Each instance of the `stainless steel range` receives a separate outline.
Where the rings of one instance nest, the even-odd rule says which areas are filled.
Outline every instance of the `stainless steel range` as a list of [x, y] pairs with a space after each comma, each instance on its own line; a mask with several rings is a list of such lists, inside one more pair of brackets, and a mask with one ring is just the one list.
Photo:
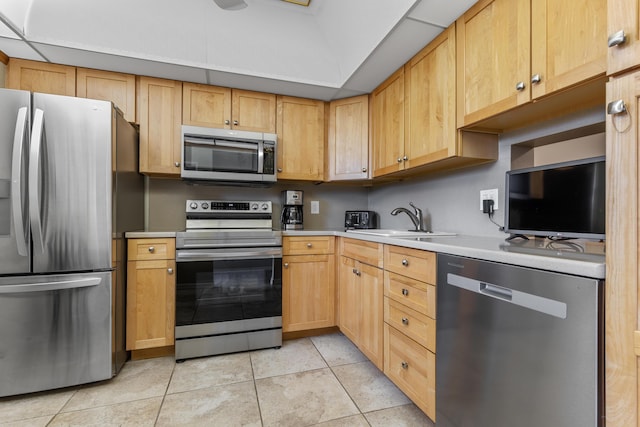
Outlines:
[[186, 231], [177, 233], [176, 240], [176, 259], [177, 263], [175, 353], [178, 361], [190, 358], [281, 346], [282, 342], [282, 244], [281, 231], [273, 231], [272, 206], [271, 201], [228, 201], [188, 200], [186, 204]]

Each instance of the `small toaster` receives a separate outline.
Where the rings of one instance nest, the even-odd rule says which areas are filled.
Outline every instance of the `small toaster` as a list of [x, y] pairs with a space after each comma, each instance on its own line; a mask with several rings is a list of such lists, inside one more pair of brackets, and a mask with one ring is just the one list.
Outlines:
[[374, 229], [378, 228], [378, 216], [376, 212], [372, 211], [345, 211], [345, 229]]

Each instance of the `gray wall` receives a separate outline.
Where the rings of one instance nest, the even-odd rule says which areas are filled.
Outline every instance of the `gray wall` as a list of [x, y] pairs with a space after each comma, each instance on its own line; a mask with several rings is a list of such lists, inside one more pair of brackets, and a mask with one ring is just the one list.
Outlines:
[[502, 226], [504, 222], [504, 196], [505, 172], [511, 168], [511, 145], [586, 126], [604, 121], [604, 108], [598, 108], [581, 113], [500, 135], [499, 150], [499, 159], [493, 163], [418, 179], [414, 179], [374, 187], [369, 194], [369, 209], [377, 211], [380, 217], [380, 228], [403, 229], [413, 228], [410, 220], [404, 213], [394, 217], [389, 214], [392, 209], [399, 206], [409, 207], [410, 201], [423, 210], [426, 226], [437, 231], [447, 231], [471, 235], [502, 237], [506, 236], [480, 211], [479, 190], [499, 188], [498, 208], [493, 219]]
[[[392, 183], [380, 184], [370, 188], [346, 184], [322, 184], [316, 185], [308, 183], [292, 184], [279, 183], [274, 187], [266, 189], [221, 186], [191, 185], [179, 180], [146, 178], [146, 229], [150, 231], [170, 231], [183, 230], [185, 226], [185, 203], [187, 199], [255, 200], [271, 200], [274, 204], [274, 212], [279, 216], [281, 208], [281, 190], [292, 189], [304, 191], [304, 227], [308, 230], [343, 230], [345, 210], [367, 209], [377, 211], [380, 219], [380, 228], [407, 229], [412, 228], [412, 223], [406, 215], [390, 216], [392, 208], [402, 206], [409, 208], [410, 201], [423, 210], [426, 226], [434, 230], [455, 232], [461, 234], [501, 237], [505, 236], [479, 209], [479, 192], [484, 189], [499, 188], [499, 206], [493, 219], [502, 226], [504, 222], [504, 196], [505, 172], [511, 168], [511, 145], [590, 125], [604, 121], [604, 109], [598, 108], [501, 135], [499, 145], [499, 160], [490, 164]], [[320, 215], [310, 215], [310, 200], [318, 200], [320, 204]]]
[[[236, 200], [271, 200], [274, 205], [274, 227], [279, 228], [279, 217], [281, 210], [281, 190], [304, 190], [304, 228], [308, 230], [324, 230], [343, 229], [344, 223], [344, 211], [358, 209], [363, 210], [367, 208], [367, 191], [364, 187], [327, 184], [316, 185], [307, 183], [297, 184], [278, 184], [271, 188], [254, 188], [200, 185], [192, 185], [180, 180], [147, 178], [147, 188], [146, 195], [147, 215], [146, 230], [151, 231], [179, 231], [185, 229], [185, 215], [186, 199]], [[320, 213], [316, 215], [310, 213], [310, 200], [319, 200]]]

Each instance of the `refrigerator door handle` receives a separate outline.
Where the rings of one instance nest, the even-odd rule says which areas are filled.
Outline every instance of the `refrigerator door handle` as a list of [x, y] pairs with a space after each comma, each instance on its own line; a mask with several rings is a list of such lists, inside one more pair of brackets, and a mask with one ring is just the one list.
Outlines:
[[13, 285], [6, 285], [0, 286], [0, 294], [8, 294], [30, 292], [38, 292], [62, 290], [78, 288], [83, 288], [95, 286], [101, 284], [101, 278], [97, 277], [87, 278], [74, 280], [50, 282]]
[[44, 253], [44, 242], [42, 226], [42, 222], [40, 214], [40, 196], [39, 187], [40, 159], [43, 135], [44, 117], [44, 112], [40, 109], [35, 109], [34, 122], [32, 131], [29, 161], [29, 180], [28, 184], [29, 192], [29, 206], [30, 218], [34, 247], [34, 251], [36, 248], [42, 253]]
[[19, 255], [24, 256], [28, 256], [27, 239], [25, 232], [25, 225], [23, 219], [22, 200], [22, 184], [21, 180], [22, 174], [22, 160], [24, 149], [28, 107], [21, 107], [18, 111], [14, 137], [12, 157], [11, 196], [13, 221], [16, 239], [17, 250]]

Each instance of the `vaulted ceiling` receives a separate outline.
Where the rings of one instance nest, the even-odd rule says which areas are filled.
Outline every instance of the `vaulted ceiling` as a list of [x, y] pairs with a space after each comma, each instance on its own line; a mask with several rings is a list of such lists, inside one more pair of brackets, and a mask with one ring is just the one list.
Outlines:
[[240, 10], [223, 10], [210, 0], [0, 0], [0, 49], [9, 56], [93, 68], [327, 100], [368, 93], [424, 46], [473, 4], [475, 0], [313, 0], [308, 7], [276, 0], [245, 0], [248, 6]]

